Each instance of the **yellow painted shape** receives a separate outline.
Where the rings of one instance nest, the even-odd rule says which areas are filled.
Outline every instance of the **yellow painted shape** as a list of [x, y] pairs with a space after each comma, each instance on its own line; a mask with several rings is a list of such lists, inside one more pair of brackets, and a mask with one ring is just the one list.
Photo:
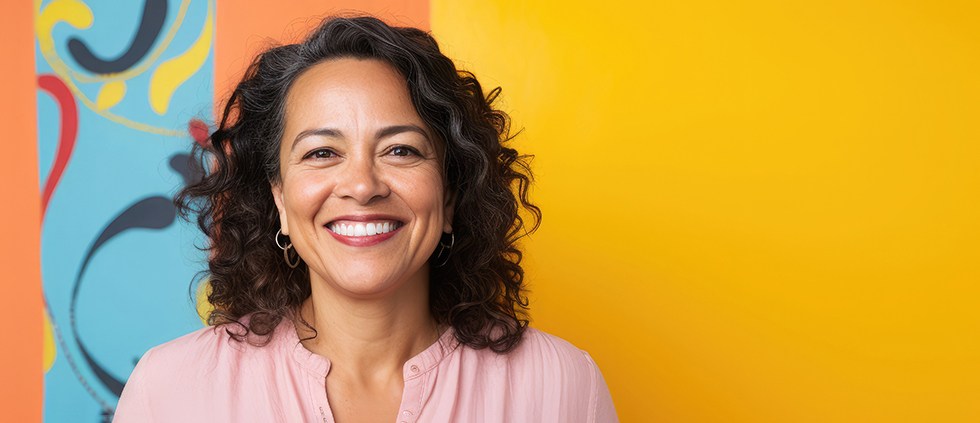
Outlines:
[[[66, 17], [78, 22], [72, 26], [85, 29], [89, 28], [93, 22], [92, 14], [86, 5], [75, 0], [58, 0], [54, 3], [68, 3], [66, 4], [56, 5], [49, 15], [38, 21], [36, 28], [39, 33], [38, 38], [42, 47], [42, 55], [48, 60], [54, 62], [51, 67], [65, 69], [67, 77], [82, 83], [91, 83], [129, 80], [141, 74], [154, 65], [162, 53], [166, 51], [182, 24], [190, 4], [190, 0], [182, 0], [172, 23], [164, 36], [155, 46], [152, 52], [142, 59], [138, 65], [119, 73], [89, 75], [83, 72], [79, 72], [67, 66], [53, 47], [51, 28]], [[45, 34], [43, 38], [39, 35], [41, 31]], [[39, 7], [39, 0], [34, 4]], [[80, 13], [79, 8], [85, 9]], [[39, 18], [42, 13], [38, 13]]]
[[36, 15], [35, 30], [41, 51], [45, 53], [54, 51], [54, 44], [52, 36], [53, 27], [60, 22], [64, 22], [76, 28], [83, 29], [89, 28], [93, 22], [93, 14], [87, 5], [80, 1], [76, 0], [54, 0], [46, 6]]
[[54, 332], [52, 324], [48, 315], [47, 308], [43, 312], [43, 370], [46, 374], [51, 368], [57, 356], [57, 349], [54, 337]]
[[202, 324], [207, 325], [207, 319], [214, 308], [208, 301], [208, 296], [211, 292], [211, 286], [208, 280], [206, 280], [201, 282], [197, 289], [196, 298], [196, 309]]
[[[85, 4], [75, 0], [56, 0], [41, 9], [41, 0], [35, 0], [35, 30], [42, 56], [45, 60], [68, 87], [81, 104], [112, 122], [140, 131], [168, 136], [181, 137], [187, 136], [187, 131], [182, 129], [171, 129], [156, 127], [131, 120], [104, 110], [98, 110], [95, 103], [80, 90], [73, 79], [78, 73], [68, 67], [58, 55], [51, 36], [51, 31], [56, 23], [64, 21], [78, 28], [88, 28], [92, 23], [92, 13]], [[209, 0], [208, 7], [213, 9], [213, 0]], [[185, 4], [182, 3], [180, 13], [186, 10]], [[178, 14], [178, 19], [182, 19], [183, 15]], [[112, 80], [113, 76], [105, 79]]]
[[97, 95], [96, 102], [96, 108], [100, 111], [106, 110], [112, 107], [122, 100], [125, 95], [126, 89], [126, 83], [123, 81], [112, 81], [104, 84]]
[[178, 56], [163, 63], [154, 71], [149, 84], [149, 101], [152, 110], [160, 115], [165, 114], [173, 94], [179, 86], [200, 69], [206, 60], [211, 47], [213, 36], [213, 3], [209, 3], [207, 16], [201, 33], [189, 49]]
[[590, 2], [571, 0], [559, 3], [501, 0], [482, 2], [432, 1], [432, 28], [441, 45], [462, 67], [474, 71], [486, 89], [503, 86], [504, 107], [523, 131], [516, 144], [524, 152], [536, 154], [537, 183], [533, 193], [544, 212], [542, 229], [526, 242], [533, 325], [568, 339], [594, 356], [609, 384], [623, 422], [980, 422], [980, 183], [980, 4], [975, 2], [783, 1]]

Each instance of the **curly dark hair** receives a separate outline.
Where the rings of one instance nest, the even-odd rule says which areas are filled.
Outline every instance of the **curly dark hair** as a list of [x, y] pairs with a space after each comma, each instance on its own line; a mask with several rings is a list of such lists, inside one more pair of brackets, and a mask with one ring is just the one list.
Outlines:
[[370, 16], [328, 18], [301, 43], [277, 46], [257, 55], [225, 105], [218, 127], [210, 136], [206, 147], [195, 147], [195, 155], [204, 171], [202, 179], [180, 191], [174, 200], [184, 219], [196, 215], [197, 224], [209, 240], [205, 248], [210, 254], [205, 280], [211, 286], [207, 299], [215, 307], [206, 320], [212, 326], [238, 322], [243, 316], [250, 315], [243, 334], [269, 335], [283, 318], [291, 318], [311, 292], [309, 270], [304, 263], [294, 270], [285, 264], [282, 253], [272, 241], [279, 228], [278, 212], [271, 193], [271, 185], [280, 182], [279, 158], [287, 93], [294, 81], [311, 66], [335, 58], [376, 59], [390, 64], [407, 80], [411, 99], [418, 114], [444, 143], [443, 171], [450, 190], [456, 191], [453, 223], [455, 244], [445, 266], [430, 266], [430, 311], [436, 322], [453, 326], [456, 339], [464, 345], [506, 353], [518, 345], [527, 326], [528, 304], [518, 240], [538, 227], [542, 213], [528, 198], [531, 180], [530, 158], [505, 145], [512, 138], [508, 115], [492, 106], [501, 91], [499, 86], [485, 95], [474, 74], [457, 69], [452, 60], [443, 55], [432, 35], [415, 28], [391, 26]]

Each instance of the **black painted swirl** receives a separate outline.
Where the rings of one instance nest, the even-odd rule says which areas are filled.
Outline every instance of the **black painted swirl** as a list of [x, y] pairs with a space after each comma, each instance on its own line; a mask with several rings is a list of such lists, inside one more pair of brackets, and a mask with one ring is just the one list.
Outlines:
[[91, 72], [99, 74], [109, 74], [122, 72], [130, 68], [140, 61], [148, 53], [160, 34], [167, 16], [168, 6], [167, 0], [146, 0], [144, 6], [140, 24], [127, 50], [117, 58], [108, 60], [97, 57], [91, 50], [85, 42], [75, 37], [70, 38], [68, 42], [68, 51], [79, 66]]
[[[128, 207], [114, 218], [101, 232], [97, 239], [92, 243], [84, 257], [82, 264], [75, 278], [69, 310], [70, 323], [75, 339], [84, 361], [96, 376], [102, 385], [117, 396], [121, 395], [124, 385], [123, 380], [111, 374], [92, 354], [83, 341], [77, 325], [76, 308], [84, 274], [96, 253], [105, 243], [126, 231], [133, 229], [149, 229], [162, 230], [172, 225], [176, 219], [176, 209], [171, 199], [163, 196], [151, 196], [138, 201]], [[169, 159], [169, 166], [181, 176], [184, 186], [195, 178], [200, 178], [199, 171], [187, 153], [177, 153]]]
[[169, 161], [170, 167], [179, 174], [181, 175], [184, 185], [186, 186], [201, 180], [204, 175], [204, 171], [201, 167], [200, 164], [193, 160], [189, 154], [183, 153], [178, 153], [171, 157]]
[[168, 198], [160, 196], [154, 196], [145, 198], [133, 204], [113, 219], [103, 230], [97, 239], [89, 248], [85, 256], [81, 267], [76, 276], [69, 311], [71, 327], [80, 351], [86, 363], [104, 386], [118, 397], [122, 391], [124, 383], [121, 379], [110, 374], [92, 355], [83, 342], [77, 326], [76, 311], [78, 297], [82, 284], [83, 276], [94, 255], [103, 245], [114, 237], [130, 229], [163, 229], [169, 226], [175, 221], [176, 213], [172, 201]]

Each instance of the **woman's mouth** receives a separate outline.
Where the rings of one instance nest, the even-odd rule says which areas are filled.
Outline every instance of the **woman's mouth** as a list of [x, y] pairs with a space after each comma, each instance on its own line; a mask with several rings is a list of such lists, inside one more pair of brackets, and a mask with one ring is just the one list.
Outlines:
[[338, 219], [325, 225], [330, 234], [337, 240], [342, 243], [350, 246], [359, 247], [365, 247], [374, 245], [382, 242], [394, 236], [405, 224], [396, 220], [371, 220], [367, 221]]
[[329, 230], [336, 234], [351, 237], [359, 237], [372, 236], [380, 234], [385, 234], [393, 231], [403, 225], [400, 222], [394, 221], [358, 222], [350, 222], [334, 221], [327, 225]]

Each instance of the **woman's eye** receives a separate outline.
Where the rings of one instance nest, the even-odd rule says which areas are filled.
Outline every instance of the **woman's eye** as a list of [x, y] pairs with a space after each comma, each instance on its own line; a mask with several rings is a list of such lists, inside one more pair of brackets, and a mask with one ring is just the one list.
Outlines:
[[304, 158], [325, 159], [335, 157], [336, 153], [331, 150], [325, 149], [317, 149], [306, 154]]
[[404, 146], [395, 146], [390, 150], [390, 154], [397, 156], [405, 156], [420, 155], [417, 150], [410, 147]]

